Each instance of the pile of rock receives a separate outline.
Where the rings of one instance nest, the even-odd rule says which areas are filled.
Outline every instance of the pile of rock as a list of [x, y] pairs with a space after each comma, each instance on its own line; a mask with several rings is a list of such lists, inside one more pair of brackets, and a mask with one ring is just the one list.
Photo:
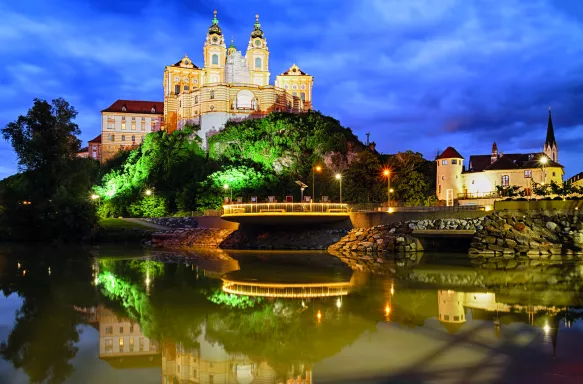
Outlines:
[[152, 234], [152, 246], [156, 247], [171, 248], [205, 247], [217, 247], [234, 231], [230, 229], [203, 228], [197, 229], [180, 229], [165, 231], [160, 231]]
[[469, 254], [476, 264], [481, 264], [484, 268], [495, 269], [511, 269], [521, 265], [535, 266], [547, 263], [560, 263], [564, 260], [569, 260], [583, 256], [583, 223], [577, 214], [571, 215], [538, 212], [518, 213], [495, 213], [484, 218], [482, 230], [476, 232], [471, 244]]
[[186, 229], [194, 228], [198, 228], [198, 224], [197, 220], [193, 217], [170, 217], [166, 218], [145, 218], [142, 220], [159, 225], [164, 226], [171, 228], [188, 228]]
[[483, 230], [483, 225], [484, 217], [478, 217], [480, 218], [462, 219], [447, 219], [425, 220], [408, 221], [404, 223], [409, 229], [416, 230]]

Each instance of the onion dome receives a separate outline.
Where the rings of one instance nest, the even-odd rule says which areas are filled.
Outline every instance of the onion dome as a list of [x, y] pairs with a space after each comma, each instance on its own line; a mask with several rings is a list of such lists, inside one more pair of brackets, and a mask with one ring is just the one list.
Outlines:
[[212, 25], [209, 27], [208, 34], [210, 35], [214, 34], [218, 35], [222, 35], [222, 31], [218, 24], [219, 23], [217, 17], [216, 18], [217, 12], [218, 11], [214, 10], [214, 16], [212, 21]]
[[261, 26], [259, 22], [259, 16], [260, 15], [256, 14], [256, 21], [254, 25], [254, 29], [251, 34], [251, 38], [262, 38], [264, 37], [263, 32], [261, 29]]
[[234, 44], [234, 39], [231, 39], [231, 41], [227, 51], [229, 55], [235, 52], [236, 50], [236, 46]]

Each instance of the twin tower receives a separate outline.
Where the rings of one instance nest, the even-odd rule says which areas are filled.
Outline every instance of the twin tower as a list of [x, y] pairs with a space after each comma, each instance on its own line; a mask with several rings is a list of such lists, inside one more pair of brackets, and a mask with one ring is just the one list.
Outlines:
[[198, 124], [202, 128], [199, 132], [205, 146], [209, 137], [221, 130], [228, 121], [238, 121], [249, 118], [260, 118], [272, 112], [285, 111], [295, 113], [299, 113], [312, 109], [312, 97], [313, 77], [304, 72], [295, 64], [275, 78], [275, 85], [270, 85], [269, 52], [266, 39], [257, 15], [247, 46], [245, 55], [238, 51], [233, 42], [227, 47], [224, 35], [217, 18], [217, 12], [215, 12], [203, 46], [204, 64], [201, 69], [186, 55], [175, 64], [166, 66], [164, 74], [164, 124], [167, 131], [171, 132], [188, 124]]

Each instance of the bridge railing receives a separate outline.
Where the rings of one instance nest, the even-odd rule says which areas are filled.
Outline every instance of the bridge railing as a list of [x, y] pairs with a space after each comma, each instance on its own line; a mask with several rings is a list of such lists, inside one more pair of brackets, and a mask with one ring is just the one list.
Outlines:
[[224, 215], [251, 214], [336, 214], [350, 213], [350, 208], [348, 204], [332, 203], [253, 203], [249, 204], [233, 204], [223, 206]]

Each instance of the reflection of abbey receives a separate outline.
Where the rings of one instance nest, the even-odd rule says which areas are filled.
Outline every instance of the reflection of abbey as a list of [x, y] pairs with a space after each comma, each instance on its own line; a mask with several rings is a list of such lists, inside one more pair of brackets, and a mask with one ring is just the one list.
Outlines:
[[438, 199], [450, 202], [454, 200], [467, 200], [497, 198], [497, 186], [507, 187], [514, 186], [520, 187], [527, 196], [531, 195], [534, 183], [541, 184], [555, 182], [562, 183], [563, 171], [563, 166], [559, 164], [558, 148], [555, 137], [551, 114], [549, 109], [546, 139], [544, 144], [542, 153], [521, 153], [505, 154], [498, 150], [498, 146], [494, 143], [490, 154], [470, 156], [468, 164], [464, 164], [464, 159], [455, 148], [449, 147], [436, 158], [437, 168], [436, 193]]
[[269, 51], [266, 38], [260, 24], [258, 14], [248, 40], [245, 55], [236, 48], [232, 39], [228, 48], [215, 11], [212, 23], [207, 32], [203, 48], [203, 66], [199, 67], [186, 55], [174, 64], [166, 66], [163, 79], [164, 103], [151, 101], [118, 100], [102, 112], [101, 161], [107, 160], [120, 150], [132, 148], [140, 144], [147, 133], [160, 129], [172, 132], [188, 124], [199, 124], [201, 128], [199, 134], [205, 146], [209, 136], [223, 128], [227, 121], [238, 121], [249, 118], [260, 118], [274, 111], [302, 112], [312, 109], [312, 95], [313, 77], [305, 73], [295, 64], [275, 78], [275, 85], [270, 84]]

